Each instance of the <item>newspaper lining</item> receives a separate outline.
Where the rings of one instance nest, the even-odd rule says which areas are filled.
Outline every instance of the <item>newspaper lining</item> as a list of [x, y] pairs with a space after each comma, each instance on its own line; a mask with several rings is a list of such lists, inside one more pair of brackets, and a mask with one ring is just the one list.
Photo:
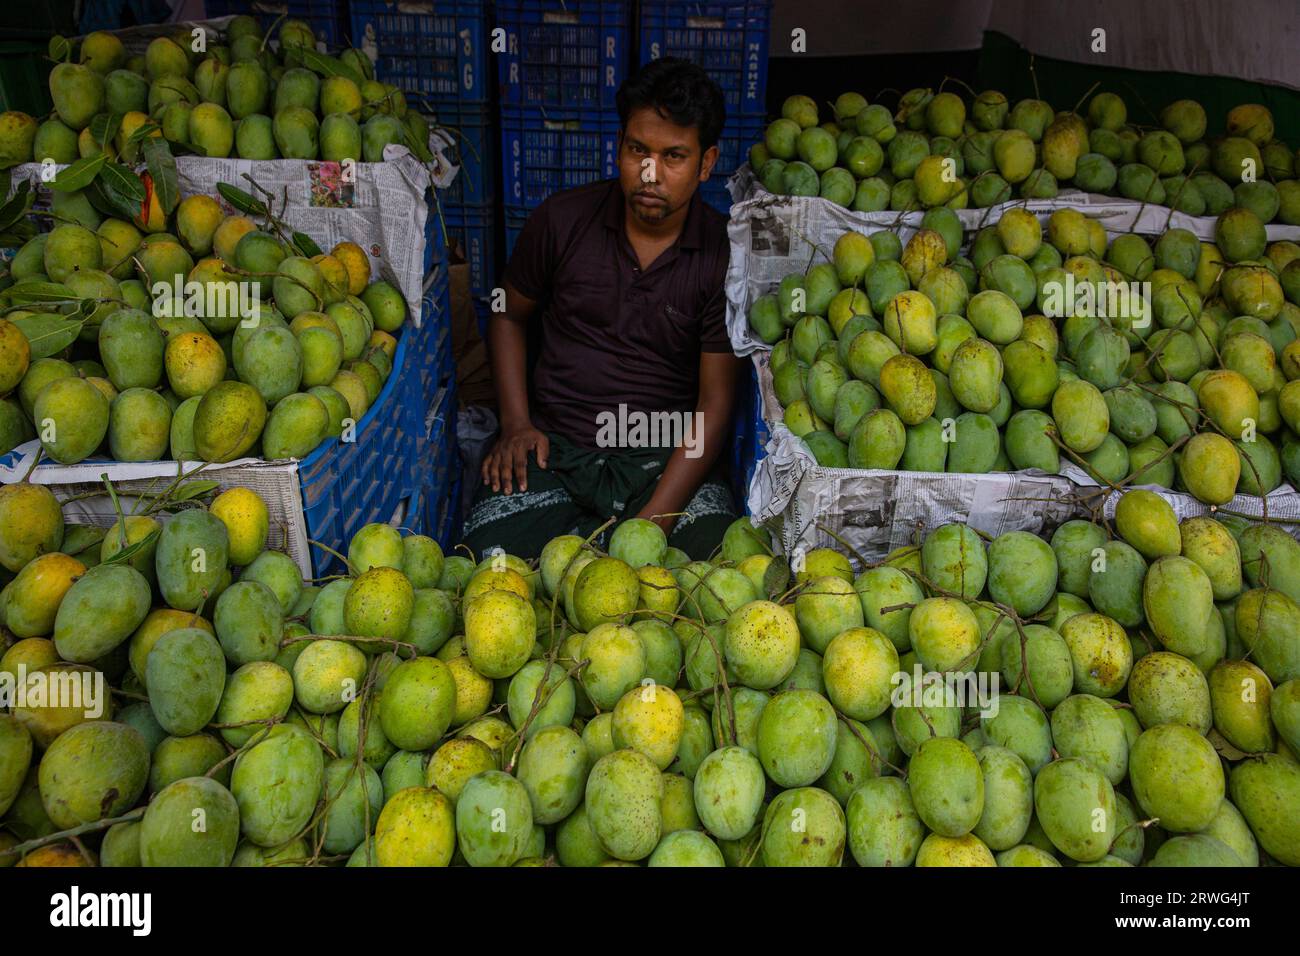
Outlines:
[[[1296, 536], [1300, 536], [1300, 525], [1290, 524], [1300, 518], [1300, 493], [1290, 484], [1284, 483], [1264, 497], [1239, 494], [1222, 506], [1207, 505], [1187, 493], [1148, 484], [1127, 486], [1133, 488], [1143, 488], [1159, 493], [1171, 506], [1180, 521], [1186, 518], [1219, 514], [1231, 515], [1259, 521], [1280, 521], [1283, 529]], [[1061, 474], [1069, 479], [1079, 490], [1081, 499], [1093, 516], [1113, 519], [1119, 494], [1099, 483], [1074, 464], [1063, 462]]]

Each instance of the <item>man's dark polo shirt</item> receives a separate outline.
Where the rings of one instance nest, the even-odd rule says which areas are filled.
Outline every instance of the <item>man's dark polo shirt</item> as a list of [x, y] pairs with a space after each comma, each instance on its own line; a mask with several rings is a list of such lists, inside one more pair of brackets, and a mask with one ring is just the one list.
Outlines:
[[697, 191], [691, 202], [680, 238], [643, 271], [624, 231], [624, 199], [617, 180], [608, 180], [554, 194], [530, 215], [518, 239], [505, 274], [517, 291], [540, 304], [541, 344], [532, 384], [530, 414], [536, 428], [557, 433], [586, 448], [596, 448], [597, 414], [606, 409], [616, 414], [621, 403], [631, 412], [693, 411], [697, 401], [700, 352], [731, 352], [726, 326], [724, 283], [729, 255], [725, 217], [702, 201]]

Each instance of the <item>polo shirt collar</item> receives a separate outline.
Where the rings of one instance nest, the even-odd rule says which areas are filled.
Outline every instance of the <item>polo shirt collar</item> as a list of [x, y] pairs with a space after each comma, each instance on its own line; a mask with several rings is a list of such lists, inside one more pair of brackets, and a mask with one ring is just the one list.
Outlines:
[[[704, 218], [702, 208], [703, 201], [697, 188], [690, 202], [683, 228], [676, 245], [679, 249], [700, 249], [703, 245]], [[610, 188], [605, 200], [604, 225], [608, 228], [622, 234], [624, 226], [625, 200], [618, 180], [611, 180]]]

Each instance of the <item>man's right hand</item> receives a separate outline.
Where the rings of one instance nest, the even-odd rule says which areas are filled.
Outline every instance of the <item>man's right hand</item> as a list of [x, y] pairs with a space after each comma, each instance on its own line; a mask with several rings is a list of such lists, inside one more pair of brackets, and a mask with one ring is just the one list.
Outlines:
[[534, 451], [539, 467], [546, 468], [549, 452], [549, 441], [546, 435], [529, 422], [521, 426], [503, 427], [496, 443], [485, 458], [482, 468], [483, 482], [491, 486], [494, 493], [503, 490], [508, 495], [512, 493], [516, 483], [521, 492], [527, 490], [528, 452]]

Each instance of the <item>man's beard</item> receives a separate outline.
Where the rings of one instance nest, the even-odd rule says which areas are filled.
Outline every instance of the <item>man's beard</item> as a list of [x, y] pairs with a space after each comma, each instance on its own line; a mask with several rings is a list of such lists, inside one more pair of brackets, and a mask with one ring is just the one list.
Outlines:
[[634, 213], [638, 219], [648, 222], [661, 222], [670, 216], [670, 210], [663, 206], [650, 208], [642, 207], [634, 207]]
[[[661, 222], [670, 216], [675, 210], [669, 204], [667, 197], [647, 192], [639, 192], [633, 194], [629, 203], [633, 213], [638, 219], [647, 222]], [[647, 206], [636, 203], [636, 196], [652, 197], [660, 202]]]

